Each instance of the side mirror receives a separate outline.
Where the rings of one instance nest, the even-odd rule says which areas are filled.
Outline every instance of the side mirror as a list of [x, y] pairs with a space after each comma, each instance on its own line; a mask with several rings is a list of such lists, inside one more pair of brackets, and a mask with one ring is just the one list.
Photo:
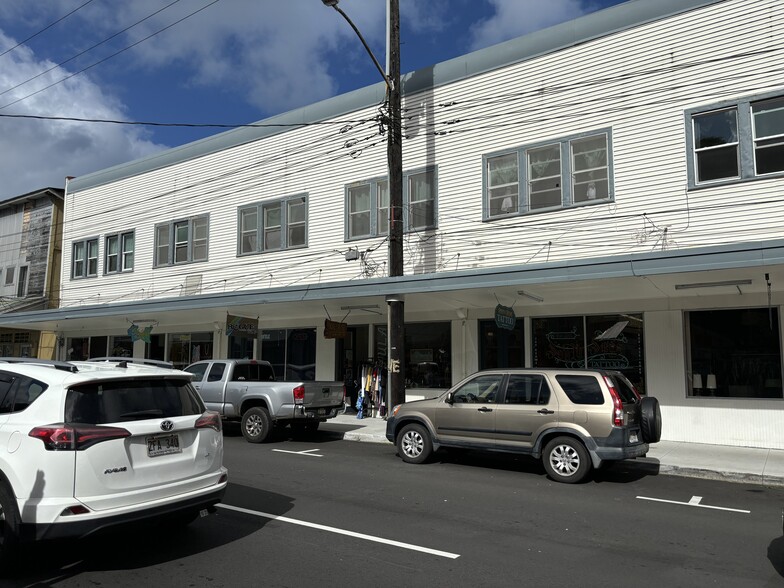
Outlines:
[[454, 393], [449, 391], [446, 395], [445, 400], [446, 403], [452, 405], [454, 402]]

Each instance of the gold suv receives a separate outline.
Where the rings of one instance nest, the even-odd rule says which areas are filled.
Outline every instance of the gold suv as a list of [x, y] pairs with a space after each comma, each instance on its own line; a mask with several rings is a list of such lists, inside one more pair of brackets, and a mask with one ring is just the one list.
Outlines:
[[437, 398], [409, 402], [394, 407], [387, 421], [386, 438], [397, 446], [400, 457], [408, 463], [423, 463], [441, 446], [528, 454], [542, 461], [548, 475], [557, 482], [576, 483], [604, 462], [645, 456], [651, 443], [659, 442], [661, 435], [661, 413], [657, 398], [640, 395], [626, 377], [618, 371], [565, 369], [520, 369], [483, 370], [470, 376]]

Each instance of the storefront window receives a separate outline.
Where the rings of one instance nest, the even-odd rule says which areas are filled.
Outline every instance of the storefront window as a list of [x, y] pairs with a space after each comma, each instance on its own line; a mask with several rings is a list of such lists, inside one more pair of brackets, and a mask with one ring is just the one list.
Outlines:
[[643, 334], [643, 319], [641, 314], [615, 314], [607, 315], [538, 318], [532, 319], [533, 337], [533, 367], [589, 368], [615, 370], [622, 372], [634, 385], [641, 394], [645, 393]]
[[[405, 368], [406, 388], [449, 388], [451, 384], [451, 323], [420, 323], [406, 324], [404, 337], [405, 355]], [[387, 326], [376, 326], [374, 335], [375, 347], [375, 357], [387, 362], [386, 353], [382, 355], [381, 348], [386, 350], [387, 344]]]
[[212, 359], [213, 343], [213, 334], [210, 332], [200, 332], [198, 333], [172, 334], [168, 335], [168, 361], [172, 362], [175, 368], [181, 369], [192, 363], [203, 360]]
[[525, 356], [524, 351], [524, 323], [523, 319], [517, 319], [513, 330], [499, 328], [494, 320], [479, 321], [480, 335], [480, 347], [479, 368], [483, 369], [524, 367]]
[[262, 330], [261, 335], [261, 358], [272, 363], [277, 379], [311, 381], [315, 380], [316, 358], [316, 328], [306, 328], [304, 329], [278, 329]]
[[113, 357], [133, 357], [133, 342], [130, 336], [115, 336], [111, 338], [110, 352], [109, 355]]
[[690, 378], [688, 389], [690, 396], [705, 396], [747, 398], [782, 398], [782, 366], [778, 309], [774, 308], [742, 309], [687, 312], [685, 321], [689, 356]]
[[107, 351], [108, 337], [104, 336], [70, 338], [67, 340], [66, 353], [66, 360], [85, 361], [89, 359], [107, 356]]
[[255, 337], [239, 334], [241, 335], [232, 335], [228, 337], [228, 359], [252, 359], [254, 356], [254, 343]]

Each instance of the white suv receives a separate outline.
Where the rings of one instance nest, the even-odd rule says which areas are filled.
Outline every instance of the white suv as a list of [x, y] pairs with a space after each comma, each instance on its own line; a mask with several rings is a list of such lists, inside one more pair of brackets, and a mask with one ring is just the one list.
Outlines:
[[118, 524], [158, 518], [185, 525], [200, 514], [212, 511], [227, 487], [227, 470], [222, 466], [223, 442], [220, 417], [206, 408], [191, 384], [191, 375], [180, 371], [130, 363], [52, 362], [0, 358], [0, 564], [8, 561], [19, 541], [82, 536]]

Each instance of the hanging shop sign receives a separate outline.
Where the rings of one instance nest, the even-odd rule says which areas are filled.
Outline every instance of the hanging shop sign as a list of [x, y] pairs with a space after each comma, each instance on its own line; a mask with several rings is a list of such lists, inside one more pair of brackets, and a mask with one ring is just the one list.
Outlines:
[[324, 339], [342, 339], [346, 337], [347, 333], [347, 324], [345, 323], [333, 321], [325, 318], [324, 335]]
[[226, 336], [241, 335], [252, 337], [256, 337], [258, 333], [258, 318], [251, 318], [235, 316], [227, 314], [226, 327]]
[[135, 324], [133, 324], [128, 328], [127, 333], [133, 343], [134, 342], [140, 340], [146, 343], [150, 343], [151, 339], [150, 337], [153, 327], [154, 326], [149, 326], [142, 328]]
[[512, 308], [503, 306], [498, 304], [495, 309], [495, 321], [496, 325], [499, 329], [514, 330], [516, 322], [516, 317]]

